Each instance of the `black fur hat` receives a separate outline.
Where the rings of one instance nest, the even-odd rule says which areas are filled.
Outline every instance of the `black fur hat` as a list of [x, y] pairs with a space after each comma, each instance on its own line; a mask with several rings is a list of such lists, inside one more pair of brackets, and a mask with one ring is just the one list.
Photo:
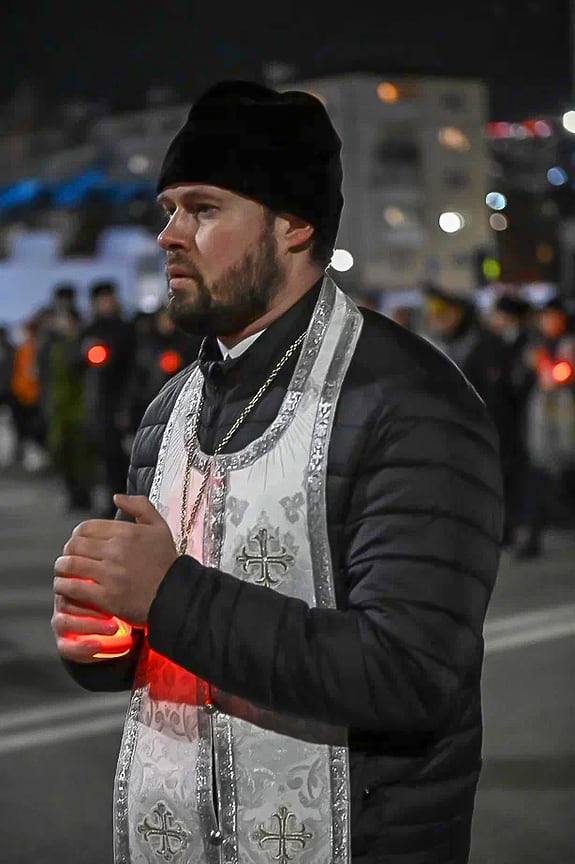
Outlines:
[[275, 212], [284, 212], [305, 218], [325, 237], [335, 243], [343, 202], [342, 192], [341, 141], [322, 103], [310, 94], [298, 91], [279, 92], [255, 83], [239, 81], [217, 83], [197, 100], [190, 110], [187, 121], [170, 144], [161, 169], [157, 188], [159, 192], [169, 186], [194, 182], [216, 185], [255, 199]]

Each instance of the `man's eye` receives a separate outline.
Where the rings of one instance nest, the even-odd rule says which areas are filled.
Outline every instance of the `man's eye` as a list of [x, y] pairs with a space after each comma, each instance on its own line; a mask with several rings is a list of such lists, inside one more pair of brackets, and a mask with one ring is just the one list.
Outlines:
[[204, 205], [198, 205], [195, 209], [196, 213], [201, 214], [206, 214], [211, 213], [216, 210], [215, 206], [206, 204]]

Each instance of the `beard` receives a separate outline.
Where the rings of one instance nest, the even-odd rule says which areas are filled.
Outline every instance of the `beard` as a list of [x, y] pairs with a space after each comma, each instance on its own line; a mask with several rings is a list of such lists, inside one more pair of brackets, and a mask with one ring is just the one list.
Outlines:
[[[185, 333], [202, 336], [231, 334], [239, 332], [268, 311], [271, 302], [280, 290], [283, 279], [283, 272], [278, 261], [276, 239], [271, 229], [267, 223], [258, 241], [246, 251], [240, 261], [230, 267], [216, 280], [208, 285], [199, 272], [187, 262], [181, 262], [194, 275], [195, 285], [194, 297], [188, 297], [170, 294], [168, 312], [174, 323]], [[173, 264], [179, 263], [176, 254], [169, 262]]]

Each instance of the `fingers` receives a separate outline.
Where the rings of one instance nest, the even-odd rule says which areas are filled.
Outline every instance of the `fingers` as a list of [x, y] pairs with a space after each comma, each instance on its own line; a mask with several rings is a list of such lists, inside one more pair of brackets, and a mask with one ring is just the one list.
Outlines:
[[[77, 581], [84, 581], [88, 580], [97, 581], [102, 574], [102, 564], [93, 559], [77, 555], [65, 555], [57, 558], [54, 565], [54, 569], [57, 576], [68, 577], [75, 577]], [[69, 592], [65, 592], [67, 597]]]
[[127, 514], [135, 518], [139, 524], [146, 524], [151, 525], [156, 523], [159, 518], [162, 518], [146, 496], [129, 495], [117, 493], [114, 497], [114, 502], [118, 508]]
[[72, 616], [108, 619], [110, 614], [92, 608], [75, 603], [64, 596], [60, 594], [54, 594], [54, 612], [61, 612]]
[[101, 643], [96, 640], [84, 641], [75, 641], [71, 638], [59, 637], [57, 640], [57, 648], [58, 652], [63, 659], [73, 662], [82, 663], [94, 663], [103, 662], [103, 658], [96, 658], [94, 655], [99, 653], [101, 649]]
[[55, 594], [60, 594], [77, 605], [86, 607], [90, 609], [95, 608], [101, 609], [105, 605], [102, 601], [102, 592], [100, 587], [96, 582], [85, 579], [56, 575], [53, 584]]
[[52, 616], [52, 630], [57, 637], [67, 637], [93, 635], [95, 636], [102, 635], [108, 636], [113, 635], [117, 632], [117, 622], [112, 617], [105, 618], [100, 616], [86, 615], [80, 616], [57, 612]]
[[132, 532], [135, 526], [131, 523], [113, 520], [92, 519], [79, 523], [74, 529], [72, 533], [72, 538], [79, 536], [87, 537], [102, 540], [106, 540]]
[[72, 556], [88, 558], [102, 561], [110, 555], [110, 546], [108, 540], [104, 540], [92, 538], [88, 538], [79, 534], [70, 539], [63, 547], [63, 554], [66, 556]]

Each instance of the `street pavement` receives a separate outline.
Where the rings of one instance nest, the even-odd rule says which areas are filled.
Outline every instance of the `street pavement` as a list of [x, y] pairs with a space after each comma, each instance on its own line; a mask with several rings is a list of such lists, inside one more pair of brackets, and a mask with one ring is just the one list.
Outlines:
[[[62, 494], [54, 478], [4, 469], [0, 481], [0, 864], [112, 864], [112, 786], [127, 696], [123, 694], [88, 694], [69, 679], [56, 653], [50, 629], [52, 565], [74, 526], [86, 516], [65, 513]], [[575, 860], [575, 689], [572, 685], [575, 654], [575, 533], [563, 531], [550, 534], [544, 559], [518, 563], [505, 551], [486, 626], [486, 654], [483, 683], [485, 731], [484, 762], [474, 821], [471, 864], [566, 864]]]

